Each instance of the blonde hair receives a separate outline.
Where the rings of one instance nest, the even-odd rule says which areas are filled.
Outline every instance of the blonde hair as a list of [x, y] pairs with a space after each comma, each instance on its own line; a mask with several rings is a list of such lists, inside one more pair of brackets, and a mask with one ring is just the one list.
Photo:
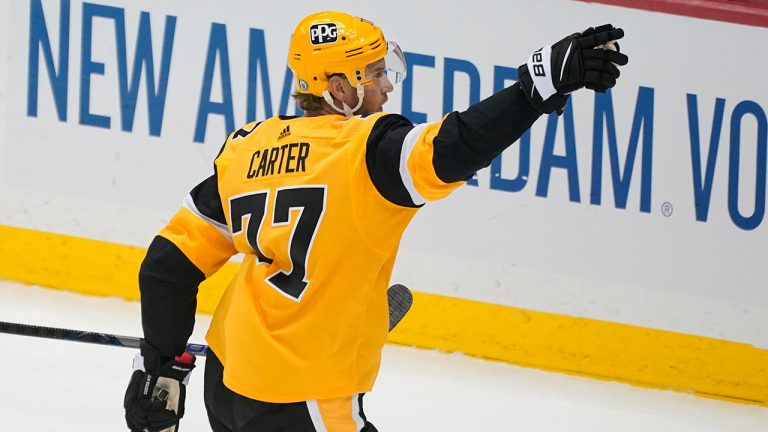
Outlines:
[[292, 96], [295, 101], [297, 106], [302, 110], [311, 112], [319, 110], [324, 102], [325, 102], [323, 98], [312, 94], [304, 93], [293, 93]]

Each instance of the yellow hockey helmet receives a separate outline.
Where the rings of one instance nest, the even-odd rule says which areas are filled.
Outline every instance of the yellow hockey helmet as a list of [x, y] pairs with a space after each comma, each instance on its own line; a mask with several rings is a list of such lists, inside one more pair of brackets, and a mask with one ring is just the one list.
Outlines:
[[297, 92], [322, 96], [327, 87], [328, 78], [333, 74], [341, 73], [345, 75], [353, 87], [369, 84], [372, 80], [366, 77], [366, 66], [391, 54], [396, 61], [391, 63], [403, 63], [392, 68], [397, 74], [393, 79], [393, 84], [404, 79], [405, 72], [404, 57], [396, 43], [387, 43], [380, 28], [368, 20], [341, 12], [325, 11], [312, 14], [304, 18], [297, 26], [292, 36], [289, 49], [288, 65], [294, 74]]

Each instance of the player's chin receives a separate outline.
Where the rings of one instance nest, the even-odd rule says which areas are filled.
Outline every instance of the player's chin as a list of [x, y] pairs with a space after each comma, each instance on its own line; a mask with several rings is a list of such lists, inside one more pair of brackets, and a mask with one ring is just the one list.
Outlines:
[[379, 106], [379, 107], [375, 109], [365, 110], [357, 113], [365, 116], [367, 116], [375, 113], [379, 113], [384, 111], [383, 108], [383, 106]]

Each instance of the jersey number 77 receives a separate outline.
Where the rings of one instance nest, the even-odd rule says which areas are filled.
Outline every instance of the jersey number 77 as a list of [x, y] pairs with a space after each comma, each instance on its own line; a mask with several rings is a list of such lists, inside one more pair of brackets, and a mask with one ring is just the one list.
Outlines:
[[264, 223], [268, 203], [273, 206], [273, 218], [271, 226], [280, 226], [289, 224], [291, 211], [298, 208], [300, 214], [289, 239], [288, 249], [291, 266], [288, 272], [281, 269], [266, 278], [267, 282], [289, 298], [299, 301], [309, 282], [306, 278], [307, 269], [307, 260], [316, 232], [325, 210], [326, 186], [320, 185], [279, 188], [275, 194], [274, 203], [269, 202], [270, 190], [252, 192], [230, 198], [230, 211], [233, 236], [241, 233], [247, 219], [246, 239], [256, 255], [258, 263], [272, 263], [273, 259], [265, 255], [259, 244], [259, 235], [262, 229], [269, 229]]

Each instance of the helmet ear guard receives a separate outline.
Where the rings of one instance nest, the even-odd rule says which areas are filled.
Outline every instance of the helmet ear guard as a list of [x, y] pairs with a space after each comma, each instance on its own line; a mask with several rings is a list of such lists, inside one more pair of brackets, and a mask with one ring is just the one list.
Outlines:
[[357, 111], [362, 105], [363, 100], [364, 96], [364, 88], [363, 84], [358, 84], [356, 88], [357, 90], [358, 104], [353, 108], [349, 107], [346, 103], [342, 102], [342, 108], [340, 109], [335, 105], [332, 97], [327, 88], [322, 92], [322, 96], [324, 99], [334, 110], [343, 114], [348, 118], [353, 116], [355, 111]]

